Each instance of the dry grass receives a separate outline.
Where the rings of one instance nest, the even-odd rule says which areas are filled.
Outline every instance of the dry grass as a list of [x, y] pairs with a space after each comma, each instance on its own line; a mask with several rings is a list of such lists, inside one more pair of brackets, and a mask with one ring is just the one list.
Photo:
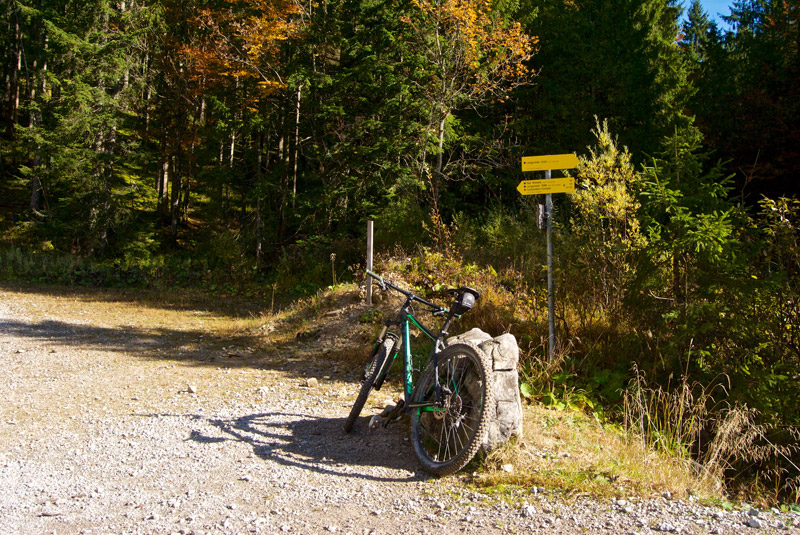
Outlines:
[[628, 435], [616, 427], [602, 424], [592, 417], [577, 411], [548, 409], [538, 405], [529, 405], [524, 408], [524, 438], [495, 451], [486, 459], [483, 470], [473, 475], [472, 482], [481, 487], [517, 487], [528, 488], [539, 486], [559, 490], [570, 495], [590, 494], [596, 496], [647, 496], [669, 491], [676, 496], [693, 495], [706, 498], [721, 498], [720, 488], [697, 477], [688, 462], [653, 451], [639, 438]]

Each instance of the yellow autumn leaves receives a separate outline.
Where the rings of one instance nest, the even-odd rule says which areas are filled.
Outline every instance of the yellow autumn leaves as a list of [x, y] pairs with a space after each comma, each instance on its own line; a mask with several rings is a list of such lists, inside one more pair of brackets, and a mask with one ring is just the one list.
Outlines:
[[480, 85], [479, 90], [490, 90], [502, 81], [510, 81], [530, 74], [530, 69], [525, 63], [533, 53], [537, 39], [527, 35], [518, 22], [510, 22], [493, 12], [491, 2], [487, 0], [412, 0], [412, 4], [420, 11], [429, 24], [435, 27], [435, 38], [442, 39], [449, 52], [463, 55], [459, 62], [463, 67], [468, 67], [476, 78], [473, 82]]

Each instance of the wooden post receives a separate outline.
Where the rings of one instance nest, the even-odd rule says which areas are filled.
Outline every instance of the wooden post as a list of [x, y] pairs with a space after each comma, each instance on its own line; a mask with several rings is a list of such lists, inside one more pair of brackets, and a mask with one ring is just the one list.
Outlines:
[[[373, 266], [373, 238], [374, 222], [370, 219], [367, 223], [367, 249], [366, 270], [372, 270]], [[368, 276], [366, 278], [366, 302], [368, 306], [372, 306], [372, 278]]]

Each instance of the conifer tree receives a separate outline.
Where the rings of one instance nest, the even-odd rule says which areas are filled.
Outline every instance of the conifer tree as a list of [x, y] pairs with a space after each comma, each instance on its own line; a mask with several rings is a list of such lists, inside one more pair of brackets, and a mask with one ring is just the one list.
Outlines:
[[19, 164], [15, 175], [26, 182], [30, 192], [29, 207], [34, 231], [62, 246], [86, 252], [107, 251], [115, 233], [119, 233], [125, 225], [128, 202], [123, 198], [136, 189], [124, 189], [127, 180], [120, 164], [134, 145], [130, 121], [136, 95], [137, 58], [131, 48], [140, 30], [142, 8], [133, 3], [113, 3], [103, 0], [80, 5], [43, 0], [38, 2], [16, 2], [14, 13], [16, 66], [12, 65], [8, 95], [10, 102], [7, 119], [13, 127], [12, 141]]
[[717, 36], [716, 28], [712, 26], [707, 33], [707, 59], [698, 82], [699, 93], [692, 103], [692, 109], [698, 115], [709, 145], [716, 150], [720, 158], [731, 159], [729, 168], [736, 173], [738, 188], [748, 198], [750, 193], [795, 194], [800, 190], [800, 155], [796, 142], [800, 133], [800, 92], [797, 82], [800, 77], [798, 6], [796, 0], [741, 0], [735, 2], [725, 20], [733, 28], [723, 36]]
[[662, 137], [672, 134], [676, 126], [684, 127], [690, 122], [682, 113], [692, 89], [687, 66], [674, 42], [678, 38], [681, 9], [674, 0], [592, 0], [578, 3], [562, 0], [532, 0], [522, 9], [535, 14], [526, 25], [527, 32], [540, 36], [540, 50], [533, 61], [538, 74], [536, 88], [520, 94], [519, 128], [525, 134], [533, 152], [544, 153], [580, 151], [591, 142], [591, 131], [596, 117], [608, 119], [611, 130], [617, 133], [621, 144], [629, 147], [634, 155], [657, 152]]
[[680, 43], [685, 56], [687, 56], [691, 63], [696, 64], [707, 59], [707, 49], [709, 45], [709, 40], [715, 32], [712, 33], [712, 26], [716, 29], [716, 23], [710, 20], [707, 13], [703, 9], [699, 0], [692, 0], [686, 15], [686, 19], [683, 25]]

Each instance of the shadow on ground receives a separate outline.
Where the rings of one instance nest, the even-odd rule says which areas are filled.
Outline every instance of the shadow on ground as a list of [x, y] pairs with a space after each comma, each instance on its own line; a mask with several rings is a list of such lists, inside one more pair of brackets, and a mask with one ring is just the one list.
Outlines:
[[[65, 347], [125, 353], [136, 358], [187, 363], [193, 365], [220, 368], [246, 368], [279, 370], [290, 376], [305, 377], [312, 368], [333, 369], [337, 363], [332, 360], [321, 359], [326, 349], [313, 341], [301, 340], [267, 345], [262, 337], [256, 334], [219, 338], [202, 329], [186, 329], [119, 327], [112, 328], [52, 320], [26, 321], [0, 319], [0, 334], [32, 340], [43, 348], [51, 347], [63, 351]], [[356, 355], [366, 354], [363, 346], [351, 349]]]
[[[230, 440], [244, 442], [250, 446], [257, 457], [286, 466], [308, 470], [328, 475], [379, 481], [418, 481], [430, 478], [420, 468], [407, 437], [407, 426], [401, 421], [386, 428], [380, 427], [371, 430], [367, 424], [367, 417], [362, 417], [353, 433], [347, 434], [341, 430], [345, 418], [326, 418], [293, 413], [272, 412], [247, 415], [233, 419], [212, 419], [202, 416], [193, 417], [212, 426], [208, 433], [193, 430], [190, 439], [201, 444], [214, 443]], [[214, 429], [220, 433], [210, 432]]]
[[87, 303], [99, 301], [127, 303], [161, 309], [181, 311], [204, 311], [234, 318], [247, 318], [269, 313], [271, 309], [276, 311], [287, 306], [292, 301], [286, 301], [282, 303], [263, 300], [249, 300], [212, 295], [189, 289], [159, 289], [70, 287], [19, 283], [4, 281], [0, 283], [0, 291], [6, 290], [10, 291], [71, 299]]

